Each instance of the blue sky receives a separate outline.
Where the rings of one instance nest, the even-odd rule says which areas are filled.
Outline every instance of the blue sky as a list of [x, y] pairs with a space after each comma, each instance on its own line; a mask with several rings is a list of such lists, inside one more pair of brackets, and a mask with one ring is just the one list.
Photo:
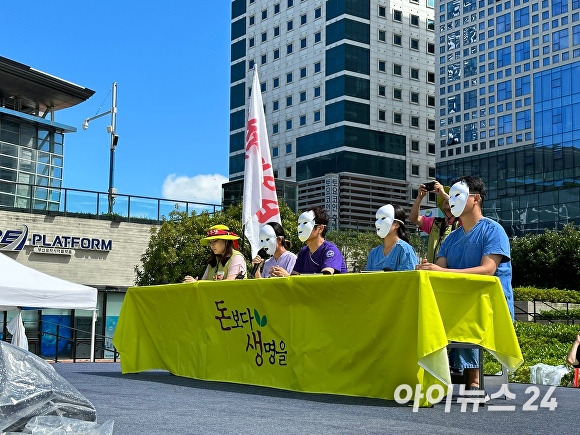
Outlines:
[[105, 129], [110, 123], [110, 115], [92, 121], [87, 131], [82, 129], [83, 120], [110, 109], [112, 83], [117, 81], [117, 130], [119, 142], [115, 152], [115, 186], [119, 193], [125, 194], [216, 203], [221, 202], [221, 183], [227, 181], [229, 138], [229, 83], [230, 1], [156, 1], [148, 0], [128, 2], [107, 0], [95, 2], [63, 0], [57, 2], [0, 0], [3, 22], [0, 55], [55, 76], [96, 91], [90, 99], [74, 107], [56, 112], [55, 121], [76, 127], [78, 132], [65, 135], [64, 187], [107, 192], [109, 180], [109, 135]]

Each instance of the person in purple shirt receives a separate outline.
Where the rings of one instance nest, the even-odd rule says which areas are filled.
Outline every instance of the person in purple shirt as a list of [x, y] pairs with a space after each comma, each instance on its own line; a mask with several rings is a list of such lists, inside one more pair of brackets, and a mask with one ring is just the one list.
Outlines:
[[311, 274], [320, 273], [325, 274], [348, 273], [343, 256], [337, 246], [325, 239], [329, 219], [325, 209], [318, 207], [314, 207], [301, 214], [298, 220], [298, 238], [307, 244], [299, 251], [292, 275], [303, 274]]

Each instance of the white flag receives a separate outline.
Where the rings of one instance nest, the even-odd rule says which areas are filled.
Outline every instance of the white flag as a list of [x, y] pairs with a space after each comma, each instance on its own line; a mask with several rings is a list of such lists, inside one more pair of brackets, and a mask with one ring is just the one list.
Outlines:
[[274, 221], [281, 223], [280, 215], [272, 166], [260, 85], [257, 68], [255, 65], [251, 94], [245, 141], [245, 162], [242, 219], [245, 234], [251, 246], [252, 258], [256, 256], [259, 249], [259, 235], [261, 226], [268, 222]]

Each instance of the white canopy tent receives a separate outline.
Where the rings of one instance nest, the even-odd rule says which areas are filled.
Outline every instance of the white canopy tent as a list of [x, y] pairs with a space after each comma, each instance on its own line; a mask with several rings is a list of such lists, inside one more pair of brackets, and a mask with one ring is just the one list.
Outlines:
[[28, 267], [0, 253], [0, 311], [5, 311], [17, 309], [21, 307], [64, 309], [79, 309], [93, 311], [91, 339], [91, 361], [94, 361], [94, 349], [97, 300], [97, 289], [91, 287], [70, 282], [38, 271]]

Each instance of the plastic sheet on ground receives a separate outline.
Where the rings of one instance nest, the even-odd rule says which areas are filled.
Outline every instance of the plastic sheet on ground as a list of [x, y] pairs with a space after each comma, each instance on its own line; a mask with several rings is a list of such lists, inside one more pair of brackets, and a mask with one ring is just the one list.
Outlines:
[[6, 435], [17, 434], [52, 435], [113, 435], [113, 421], [109, 420], [102, 424], [57, 416], [37, 416], [29, 420], [22, 432], [12, 432], [2, 433]]
[[74, 419], [89, 422], [96, 422], [96, 411], [93, 405], [74, 387], [57, 373], [50, 364], [33, 354], [6, 342], [0, 341], [0, 432], [22, 432], [28, 421], [37, 416], [54, 416]]
[[570, 371], [570, 369], [564, 365], [554, 366], [541, 363], [530, 366], [530, 383], [535, 384], [546, 385], [559, 386], [561, 381], [562, 377]]

